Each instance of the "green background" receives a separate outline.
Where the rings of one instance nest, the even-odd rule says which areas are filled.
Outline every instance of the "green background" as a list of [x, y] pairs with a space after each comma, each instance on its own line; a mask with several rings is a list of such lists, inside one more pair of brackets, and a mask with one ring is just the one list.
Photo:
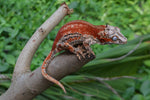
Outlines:
[[[113, 87], [125, 100], [150, 100], [150, 10], [150, 0], [86, 0], [68, 0], [70, 1], [63, 0], [0, 0], [0, 73], [7, 76], [11, 78], [16, 61], [21, 51], [29, 39], [39, 26], [51, 15], [55, 12], [62, 2], [63, 3], [65, 1], [69, 6], [69, 7], [74, 9], [74, 13], [69, 16], [66, 16], [53, 30], [46, 38], [40, 46], [35, 55], [32, 62], [31, 66], [31, 70], [33, 70], [40, 66], [45, 58], [49, 52], [51, 48], [56, 35], [61, 26], [70, 21], [75, 20], [84, 20], [89, 22], [95, 25], [104, 25], [108, 24], [114, 26], [120, 27], [122, 33], [128, 38], [128, 43], [124, 45], [93, 45], [92, 48], [95, 53], [97, 57], [92, 61], [84, 66], [81, 70], [68, 76], [61, 80], [67, 90], [67, 94], [64, 94], [62, 90], [57, 86], [52, 87], [48, 89], [33, 99], [36, 100], [50, 100], [48, 99], [57, 100], [118, 100], [122, 100], [117, 96], [109, 89], [104, 85], [96, 80], [94, 80], [98, 77], [104, 78], [108, 77], [129, 76], [134, 76], [140, 78], [138, 79], [120, 78], [122, 79], [104, 81]], [[131, 50], [134, 49], [141, 39], [143, 40], [139, 47], [130, 55], [123, 59], [118, 61], [112, 61], [106, 59], [108, 58], [116, 58], [126, 54]], [[0, 80], [0, 94], [4, 93], [10, 85], [10, 81]]]

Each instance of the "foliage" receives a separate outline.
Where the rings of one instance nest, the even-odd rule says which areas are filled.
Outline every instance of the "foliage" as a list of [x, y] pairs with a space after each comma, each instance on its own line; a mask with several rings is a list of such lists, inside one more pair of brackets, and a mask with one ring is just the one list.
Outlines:
[[[68, 100], [72, 99], [79, 100], [121, 100], [114, 93], [105, 86], [97, 81], [91, 79], [87, 79], [87, 77], [112, 77], [125, 75], [136, 76], [142, 79], [136, 79], [138, 80], [128, 79], [121, 79], [110, 81], [105, 81], [117, 90], [122, 97], [127, 100], [149, 100], [150, 98], [150, 61], [150, 32], [150, 14], [149, 9], [150, 1], [146, 0], [106, 0], [70, 0], [66, 2], [70, 8], [74, 8], [74, 13], [70, 16], [65, 17], [63, 21], [52, 31], [41, 45], [35, 55], [32, 62], [31, 69], [33, 70], [41, 65], [44, 59], [49, 52], [54, 40], [58, 30], [64, 24], [72, 20], [85, 20], [93, 24], [98, 25], [107, 23], [111, 25], [116, 26], [120, 28], [122, 33], [127, 37], [129, 42], [125, 45], [107, 45], [103, 46], [97, 45], [93, 45], [92, 47], [97, 56], [95, 60], [92, 61], [86, 65], [78, 72], [64, 78], [62, 81], [66, 87], [68, 93], [64, 94], [60, 88], [56, 86], [55, 87], [51, 87], [51, 91], [48, 89], [34, 99], [35, 100], [40, 100], [59, 99]], [[37, 28], [55, 11], [64, 0], [12, 0], [1, 0], [0, 3], [0, 55], [0, 73], [5, 74], [12, 74], [18, 56], [25, 44], [32, 35]], [[117, 61], [111, 61], [106, 58], [115, 58], [124, 55], [134, 48], [139, 42], [142, 37], [143, 41], [139, 47], [137, 48], [135, 52], [124, 59]], [[9, 87], [10, 83], [9, 81], [4, 81], [0, 80], [0, 95]]]

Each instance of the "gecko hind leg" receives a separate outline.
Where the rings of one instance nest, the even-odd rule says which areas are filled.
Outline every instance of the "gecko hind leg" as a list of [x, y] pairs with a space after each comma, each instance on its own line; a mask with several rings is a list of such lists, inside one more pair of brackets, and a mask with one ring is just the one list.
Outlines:
[[61, 49], [68, 50], [73, 53], [77, 55], [78, 59], [81, 60], [81, 55], [84, 59], [85, 58], [82, 51], [78, 48], [76, 48], [70, 44], [66, 42], [64, 43], [58, 43], [57, 45], [58, 49]]

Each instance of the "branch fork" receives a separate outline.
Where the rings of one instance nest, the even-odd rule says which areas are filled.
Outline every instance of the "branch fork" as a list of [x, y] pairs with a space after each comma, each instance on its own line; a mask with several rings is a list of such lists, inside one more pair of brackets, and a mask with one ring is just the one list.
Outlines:
[[[63, 3], [54, 14], [45, 21], [36, 31], [27, 43], [20, 54], [16, 63], [16, 65], [14, 71], [11, 85], [7, 91], [1, 96], [0, 95], [0, 100], [31, 100], [36, 96], [46, 89], [50, 86], [52, 86], [51, 82], [50, 82], [43, 77], [41, 73], [41, 69], [40, 67], [35, 70], [31, 72], [30, 67], [32, 59], [36, 51], [41, 43], [52, 29], [67, 15], [72, 13], [73, 11], [72, 9], [68, 9], [70, 8], [64, 3]], [[64, 52], [66, 53], [60, 54], [61, 55], [55, 57], [51, 63], [49, 65], [47, 69], [48, 74], [58, 80], [62, 79], [63, 77], [78, 70], [85, 64], [92, 60], [94, 58], [87, 59], [86, 58], [84, 62], [80, 62], [77, 58], [76, 55], [70, 53]]]

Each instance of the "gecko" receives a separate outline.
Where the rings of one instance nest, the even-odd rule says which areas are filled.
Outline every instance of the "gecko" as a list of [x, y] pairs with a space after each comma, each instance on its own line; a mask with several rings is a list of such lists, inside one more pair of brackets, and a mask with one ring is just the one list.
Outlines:
[[112, 26], [108, 25], [94, 25], [88, 22], [81, 20], [75, 20], [70, 22], [69, 22], [62, 26], [58, 32], [54, 41], [52, 48], [50, 52], [43, 62], [42, 66], [41, 67], [41, 72], [44, 77], [48, 80], [56, 84], [61, 87], [64, 92], [66, 93], [66, 91], [64, 87], [59, 81], [52, 77], [47, 74], [46, 69], [51, 61], [55, 56], [55, 54], [61, 52], [59, 51], [67, 50], [76, 55], [79, 60], [81, 60], [81, 57], [85, 58], [85, 56], [82, 51], [82, 50], [77, 47], [77, 45], [82, 44], [85, 48], [85, 49], [90, 51], [94, 54], [91, 49], [90, 46], [91, 45], [97, 43], [101, 45], [108, 44], [123, 44], [127, 43], [127, 38], [121, 33], [119, 28], [117, 27]]

